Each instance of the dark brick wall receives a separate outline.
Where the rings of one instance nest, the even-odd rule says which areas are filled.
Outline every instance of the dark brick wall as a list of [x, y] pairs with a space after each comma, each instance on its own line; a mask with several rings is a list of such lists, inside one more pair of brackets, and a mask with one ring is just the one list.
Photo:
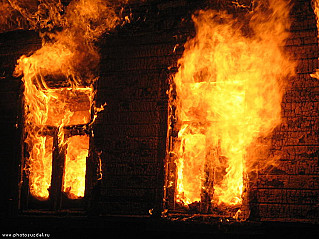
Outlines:
[[1, 170], [0, 195], [2, 203], [0, 203], [0, 214], [14, 214], [17, 212], [18, 188], [20, 164], [20, 147], [21, 132], [18, 126], [19, 120], [18, 116], [21, 109], [20, 98], [22, 90], [21, 87], [21, 80], [13, 77], [12, 75], [17, 61], [21, 55], [28, 54], [42, 46], [41, 42], [36, 32], [24, 31], [21, 30], [12, 32], [4, 33], [0, 34], [0, 130], [1, 134], [0, 153], [0, 166]]
[[150, 209], [154, 209], [153, 213], [160, 212], [163, 198], [164, 174], [164, 166], [167, 132], [167, 94], [169, 77], [176, 68], [178, 59], [182, 53], [181, 47], [174, 51], [175, 44], [184, 42], [191, 32], [190, 15], [195, 9], [200, 7], [203, 1], [151, 1], [147, 3], [132, 5], [125, 10], [132, 9], [133, 20], [113, 35], [106, 36], [101, 43], [101, 51], [102, 59], [100, 67], [100, 79], [98, 86], [97, 103], [102, 104], [107, 101], [107, 107], [95, 127], [94, 134], [97, 147], [103, 151], [101, 156], [104, 172], [101, 188], [100, 210], [104, 213], [125, 214], [141, 214], [148, 215]]
[[297, 221], [318, 220], [319, 216], [319, 168], [318, 164], [319, 158], [319, 123], [318, 119], [319, 105], [319, 81], [310, 77], [310, 73], [313, 73], [318, 67], [318, 46], [316, 22], [315, 16], [310, 1], [294, 1], [294, 5], [291, 12], [293, 23], [291, 29], [291, 36], [288, 40], [285, 48], [290, 52], [298, 63], [296, 69], [297, 75], [290, 80], [282, 104], [282, 112], [283, 122], [273, 135], [273, 149], [276, 154], [280, 152], [281, 156], [277, 166], [270, 170], [259, 172], [257, 187], [256, 203], [258, 208], [256, 217], [262, 220]]
[[[101, 77], [99, 93], [108, 104], [106, 114], [110, 114], [104, 122], [104, 133], [115, 136], [107, 140], [104, 150], [103, 160], [106, 171], [104, 179], [105, 209], [121, 213], [129, 212], [125, 205], [133, 211], [146, 213], [148, 209], [154, 207], [154, 202], [158, 203], [162, 194], [161, 188], [163, 179], [162, 171], [164, 156], [161, 151], [165, 145], [166, 129], [166, 99], [167, 79], [176, 69], [176, 63], [183, 50], [182, 46], [186, 39], [194, 33], [189, 17], [193, 9], [199, 8], [200, 4], [189, 5], [186, 1], [169, 1], [162, 3], [154, 1], [149, 5], [139, 6], [141, 17], [133, 9], [133, 15], [141, 18], [120, 30], [116, 36], [112, 35], [105, 39], [102, 52]], [[297, 75], [290, 81], [282, 103], [283, 115], [283, 123], [275, 132], [273, 138], [273, 152], [282, 154], [278, 166], [258, 173], [257, 189], [251, 199], [252, 217], [257, 220], [278, 220], [282, 221], [299, 220], [318, 220], [318, 177], [318, 80], [311, 78], [309, 74], [318, 69], [318, 46], [316, 22], [310, 1], [294, 1], [291, 16], [293, 20], [291, 35], [285, 47], [297, 62]], [[175, 53], [172, 49], [178, 44]], [[149, 11], [144, 11], [143, 6]]]

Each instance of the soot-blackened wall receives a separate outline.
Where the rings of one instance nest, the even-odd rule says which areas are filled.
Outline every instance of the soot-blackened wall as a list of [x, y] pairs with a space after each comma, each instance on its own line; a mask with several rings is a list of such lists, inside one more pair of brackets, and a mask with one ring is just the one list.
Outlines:
[[189, 21], [192, 12], [203, 4], [203, 1], [150, 1], [149, 3], [135, 4], [126, 9], [128, 15], [132, 9], [133, 16], [132, 22], [122, 27], [116, 34], [105, 37], [101, 43], [101, 52], [102, 58], [100, 68], [100, 80], [98, 84], [97, 104], [108, 103], [105, 111], [98, 121], [94, 131], [96, 146], [103, 151], [101, 156], [103, 164], [104, 173], [100, 188], [100, 210], [107, 213], [132, 214], [144, 214], [148, 215], [150, 210], [158, 214], [163, 204], [164, 164], [166, 153], [168, 92], [169, 87], [168, 82], [171, 73], [176, 72], [177, 60], [181, 57], [182, 51], [181, 46], [174, 50], [176, 44], [184, 42], [192, 30], [192, 26]]
[[256, 194], [252, 204], [256, 207], [256, 217], [262, 220], [277, 220], [281, 221], [300, 220], [318, 220], [319, 212], [318, 204], [319, 194], [319, 169], [318, 165], [319, 155], [319, 127], [318, 115], [319, 109], [319, 84], [318, 80], [310, 76], [318, 67], [318, 44], [316, 23], [316, 19], [311, 5], [311, 1], [292, 1], [293, 6], [291, 12], [292, 23], [291, 30], [291, 35], [286, 43], [285, 49], [294, 56], [292, 57], [297, 61], [296, 76], [289, 80], [282, 104], [282, 115], [283, 123], [274, 131], [272, 146], [274, 152], [280, 152], [280, 159], [277, 166], [272, 169], [259, 172]]
[[[167, 125], [167, 100], [168, 78], [176, 71], [177, 62], [183, 51], [183, 43], [195, 33], [189, 17], [194, 10], [209, 6], [218, 7], [217, 2], [201, 1], [148, 1], [151, 3], [132, 6], [134, 20], [122, 28], [114, 35], [110, 35], [104, 39], [102, 46], [101, 78], [98, 91], [99, 100], [108, 102], [108, 106], [97, 126], [96, 137], [101, 137], [103, 165], [105, 172], [101, 195], [101, 207], [107, 211], [117, 213], [147, 213], [149, 209], [160, 207], [163, 194], [163, 166], [164, 162]], [[250, 195], [251, 217], [258, 220], [271, 220], [288, 221], [292, 220], [309, 221], [318, 220], [319, 177], [318, 158], [319, 150], [318, 125], [318, 81], [310, 76], [318, 66], [318, 46], [316, 20], [310, 1], [297, 1], [292, 1], [291, 19], [292, 19], [291, 35], [286, 43], [285, 48], [297, 62], [296, 76], [290, 79], [283, 99], [282, 108], [283, 123], [276, 129], [272, 138], [272, 149], [276, 155], [281, 155], [278, 165], [259, 172], [257, 182]]]

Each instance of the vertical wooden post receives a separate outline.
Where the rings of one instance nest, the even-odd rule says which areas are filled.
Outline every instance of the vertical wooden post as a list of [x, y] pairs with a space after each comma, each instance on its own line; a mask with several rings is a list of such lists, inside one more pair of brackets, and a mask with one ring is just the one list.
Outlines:
[[65, 156], [66, 149], [65, 146], [60, 147], [60, 140], [58, 136], [58, 129], [56, 129], [54, 135], [53, 143], [54, 147], [53, 152], [52, 166], [51, 183], [50, 193], [51, 209], [55, 211], [58, 211], [61, 207], [62, 196], [63, 176], [64, 172]]
[[[211, 152], [211, 148], [207, 147], [206, 148], [205, 156], [204, 175], [203, 186], [201, 194], [200, 213], [210, 213], [212, 208], [211, 205], [212, 198], [213, 194], [213, 188], [214, 172], [212, 162], [212, 158], [216, 157], [215, 152]], [[207, 146], [207, 135], [206, 138], [206, 143], [205, 141], [206, 146]]]

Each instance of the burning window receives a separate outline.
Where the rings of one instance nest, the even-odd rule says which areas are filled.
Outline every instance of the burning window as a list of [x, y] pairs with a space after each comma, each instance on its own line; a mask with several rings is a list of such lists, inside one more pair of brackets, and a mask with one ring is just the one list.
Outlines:
[[84, 197], [87, 185], [86, 174], [90, 174], [90, 183], [101, 176], [100, 167], [91, 162], [97, 170], [96, 178], [87, 168], [87, 158], [90, 152], [90, 144], [92, 132], [91, 127], [97, 115], [103, 108], [96, 108], [94, 104], [94, 84], [98, 78], [98, 66], [100, 58], [97, 47], [95, 43], [105, 32], [115, 28], [120, 23], [116, 11], [119, 4], [110, 1], [92, 0], [82, 0], [69, 2], [49, 1], [34, 3], [34, 5], [22, 4], [18, 1], [10, 1], [10, 5], [25, 17], [31, 30], [37, 30], [42, 40], [42, 47], [31, 54], [21, 56], [17, 63], [14, 74], [16, 76], [21, 76], [24, 84], [23, 101], [23, 140], [24, 144], [22, 159], [22, 195], [26, 195], [24, 204], [33, 201], [37, 205], [43, 203], [53, 210], [60, 210], [63, 199], [76, 201]]
[[25, 81], [24, 104], [25, 138], [26, 146], [24, 150], [25, 160], [25, 164], [28, 174], [28, 185], [31, 196], [39, 200], [44, 200], [59, 201], [62, 192], [70, 199], [79, 199], [84, 197], [85, 189], [86, 161], [89, 151], [91, 111], [93, 98], [93, 89], [89, 87], [59, 88], [53, 88], [39, 89], [39, 86], [31, 82]]
[[167, 196], [168, 204], [168, 209], [180, 211], [210, 213], [214, 215], [238, 218], [247, 218], [248, 195], [251, 174], [259, 167], [273, 163], [274, 159], [267, 150], [270, 144], [272, 130], [281, 123], [281, 101], [285, 84], [285, 79], [293, 74], [295, 65], [284, 52], [282, 47], [288, 36], [289, 22], [289, 8], [284, 1], [270, 1], [268, 6], [258, 6], [252, 11], [245, 14], [245, 22], [223, 12], [217, 12], [212, 10], [200, 11], [193, 16], [196, 30], [196, 36], [185, 43], [185, 51], [179, 62], [179, 68], [172, 81], [170, 113], [171, 122], [170, 135], [170, 156], [168, 160]]

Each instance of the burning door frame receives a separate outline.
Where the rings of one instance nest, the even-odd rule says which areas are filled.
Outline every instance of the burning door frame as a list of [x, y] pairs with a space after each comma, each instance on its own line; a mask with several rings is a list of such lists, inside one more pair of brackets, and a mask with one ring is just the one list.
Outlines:
[[[94, 106], [94, 92], [93, 87], [66, 87], [62, 88], [47, 88], [37, 92], [46, 96], [38, 98], [39, 102], [31, 102], [26, 99], [25, 92], [22, 101], [23, 114], [22, 152], [22, 161], [20, 191], [20, 201], [19, 206], [21, 210], [43, 209], [57, 211], [63, 209], [84, 209], [84, 204], [83, 200], [86, 195], [92, 179], [90, 173], [92, 165], [92, 125], [95, 119]], [[45, 119], [40, 122], [46, 125], [37, 125], [35, 121], [27, 121], [34, 118], [31, 114], [40, 114], [42, 113], [46, 114]], [[26, 106], [25, 103], [43, 105], [42, 112], [31, 112], [35, 107]], [[43, 188], [44, 192], [34, 192], [36, 187]], [[77, 191], [73, 191], [72, 184], [77, 183], [76, 187]], [[48, 185], [47, 192], [44, 191], [47, 183]], [[40, 100], [46, 99], [45, 103]], [[71, 170], [73, 170], [80, 170], [77, 172]], [[37, 170], [36, 175], [34, 170]]]

